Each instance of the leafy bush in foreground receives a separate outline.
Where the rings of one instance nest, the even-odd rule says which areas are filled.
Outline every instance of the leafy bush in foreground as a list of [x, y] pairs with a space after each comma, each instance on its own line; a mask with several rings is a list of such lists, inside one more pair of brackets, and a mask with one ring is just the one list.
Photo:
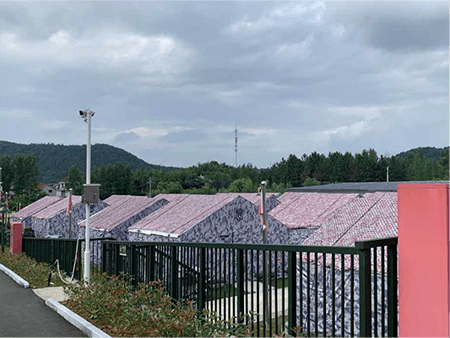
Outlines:
[[[45, 263], [39, 263], [35, 260], [22, 253], [15, 253], [13, 254], [9, 252], [9, 247], [5, 247], [5, 252], [2, 254], [0, 250], [0, 264], [2, 264], [20, 276], [28, 282], [32, 288], [40, 288], [47, 287], [48, 283], [48, 275], [50, 271], [50, 265]], [[61, 286], [65, 285], [57, 275], [53, 275], [51, 281], [54, 283], [53, 286]], [[65, 274], [61, 271], [61, 272], [65, 278]]]
[[250, 332], [244, 324], [234, 323], [229, 324], [219, 320], [213, 315], [205, 313], [202, 319], [197, 316], [197, 312], [189, 301], [184, 304], [174, 302], [162, 287], [161, 282], [142, 283], [135, 287], [131, 285], [123, 278], [115, 276], [110, 278], [104, 274], [101, 278], [93, 279], [86, 288], [76, 285], [69, 286], [65, 288], [70, 298], [62, 303], [76, 313], [110, 335], [116, 337], [132, 336], [137, 337], [193, 337], [240, 336], [249, 335]]

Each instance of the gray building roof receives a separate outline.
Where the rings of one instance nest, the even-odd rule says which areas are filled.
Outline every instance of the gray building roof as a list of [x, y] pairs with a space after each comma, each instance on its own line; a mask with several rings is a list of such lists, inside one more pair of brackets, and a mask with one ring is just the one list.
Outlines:
[[353, 192], [358, 193], [363, 192], [386, 191], [390, 191], [397, 192], [397, 184], [449, 184], [449, 181], [404, 181], [402, 182], [357, 182], [339, 183], [327, 184], [315, 186], [309, 186], [305, 187], [291, 188], [287, 189], [288, 192], [326, 192], [330, 193], [333, 192], [340, 193], [345, 192], [349, 193]]

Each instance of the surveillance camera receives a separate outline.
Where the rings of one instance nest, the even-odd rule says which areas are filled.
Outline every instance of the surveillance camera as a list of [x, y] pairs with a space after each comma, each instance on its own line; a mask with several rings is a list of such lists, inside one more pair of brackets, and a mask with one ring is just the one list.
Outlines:
[[83, 114], [83, 111], [80, 110], [79, 112], [80, 116], [83, 116], [84, 112]]

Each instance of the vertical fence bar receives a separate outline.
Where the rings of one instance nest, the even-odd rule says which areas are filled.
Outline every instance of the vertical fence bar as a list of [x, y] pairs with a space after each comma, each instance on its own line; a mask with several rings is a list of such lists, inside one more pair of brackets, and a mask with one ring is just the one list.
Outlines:
[[171, 278], [172, 276], [171, 286], [171, 290], [172, 298], [178, 300], [178, 270], [177, 251], [177, 247], [172, 245], [171, 250], [172, 262], [171, 267], [172, 273]]
[[398, 337], [398, 317], [397, 282], [397, 245], [390, 245], [387, 247], [388, 273], [388, 337]]
[[377, 246], [373, 248], [374, 253], [373, 258], [373, 262], [374, 266], [373, 275], [374, 293], [373, 291], [374, 299], [374, 310], [373, 314], [374, 328], [374, 336], [377, 337], [378, 335], [378, 325], [377, 298], [377, 270]]
[[323, 286], [323, 335], [325, 338], [326, 334], [326, 253], [323, 253], [323, 282], [322, 280]]
[[115, 272], [114, 272], [116, 276], [118, 276], [120, 271], [119, 267], [120, 251], [120, 247], [118, 243], [115, 243], [114, 246], [114, 259], [116, 264], [115, 264], [114, 268]]
[[275, 299], [274, 297], [275, 309], [274, 311], [275, 315], [275, 334], [279, 334], [278, 317], [278, 282], [277, 278], [278, 272], [278, 251], [274, 251], [274, 293]]
[[206, 270], [205, 272], [206, 266], [206, 252], [204, 247], [200, 248], [199, 249], [199, 263], [200, 267], [199, 276], [199, 281], [198, 286], [199, 284], [198, 297], [198, 309], [201, 315], [202, 314], [205, 307], [206, 301], [205, 289], [206, 283], [206, 274], [205, 276]]
[[[288, 255], [288, 323], [288, 330], [289, 334], [296, 335], [292, 328], [296, 327], [296, 306], [297, 302], [296, 285], [296, 275], [297, 277], [296, 268], [296, 252], [289, 252]], [[301, 264], [301, 258], [300, 261]]]
[[106, 272], [107, 270], [107, 266], [106, 262], [107, 252], [106, 248], [108, 244], [106, 241], [104, 241], [100, 244], [102, 244], [102, 272]]
[[331, 330], [331, 334], [334, 338], [335, 334], [335, 300], [336, 296], [335, 279], [335, 268], [336, 270], [335, 261], [335, 255], [333, 252], [331, 257], [332, 259], [331, 264], [332, 286], [331, 285], [332, 293], [331, 291], [332, 299], [332, 307], [331, 312], [332, 312], [331, 316], [332, 316]]
[[[371, 324], [371, 262], [370, 249], [365, 249], [362, 247], [359, 254], [359, 270], [360, 310], [360, 337], [367, 337], [372, 336]], [[358, 242], [354, 245], [358, 248]]]
[[318, 334], [318, 278], [318, 253], [316, 252], [314, 253], [315, 263], [314, 265], [315, 269], [315, 310], [315, 335], [317, 338]]
[[381, 309], [382, 313], [381, 334], [384, 337], [386, 333], [385, 330], [386, 319], [385, 316], [386, 316], [385, 309], [386, 305], [385, 292], [385, 248], [383, 245], [381, 248], [381, 289], [382, 287], [381, 294], [382, 301], [381, 302], [382, 306]]
[[344, 258], [344, 254], [341, 254], [341, 336], [344, 337], [345, 335], [345, 329], [344, 331], [345, 325], [345, 306], [344, 308], [345, 301], [345, 297], [344, 299], [345, 293], [345, 267], [344, 262], [345, 264]]
[[300, 297], [300, 326], [302, 331], [300, 332], [304, 332], [303, 317], [303, 252], [300, 252], [300, 259], [299, 263], [300, 267], [300, 291], [299, 289]]
[[309, 337], [311, 336], [310, 323], [311, 314], [310, 311], [310, 303], [311, 299], [310, 290], [310, 252], [308, 252], [307, 255], [307, 336]]
[[350, 331], [351, 337], [354, 337], [354, 291], [355, 293], [354, 286], [354, 254], [351, 254], [351, 305], [351, 322]]
[[243, 322], [242, 321], [241, 319], [244, 314], [244, 259], [243, 255], [244, 255], [243, 249], [238, 249], [237, 252], [237, 306], [239, 322]]

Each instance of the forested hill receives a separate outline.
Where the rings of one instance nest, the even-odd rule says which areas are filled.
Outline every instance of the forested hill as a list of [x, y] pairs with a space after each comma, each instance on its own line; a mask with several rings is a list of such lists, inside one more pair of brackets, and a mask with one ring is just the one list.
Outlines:
[[[19, 153], [26, 154], [33, 153], [36, 157], [37, 163], [39, 170], [39, 182], [44, 183], [55, 183], [67, 176], [70, 166], [77, 165], [84, 173], [86, 164], [86, 145], [75, 145], [37, 144], [21, 144], [4, 141], [0, 141], [0, 155], [6, 154], [12, 159]], [[92, 169], [99, 166], [120, 162], [125, 164], [129, 163], [132, 169], [160, 169], [164, 172], [179, 168], [161, 166], [150, 164], [130, 153], [122, 149], [105, 144], [96, 144], [91, 147], [92, 161]]]
[[[427, 159], [440, 159], [444, 150], [449, 149], [449, 147], [440, 148], [430, 147], [423, 147], [419, 149], [421, 149], [424, 155]], [[397, 156], [399, 157], [406, 158], [408, 154], [412, 154], [413, 155], [417, 154], [419, 148], [415, 148], [404, 152], [402, 152], [396, 155]]]

